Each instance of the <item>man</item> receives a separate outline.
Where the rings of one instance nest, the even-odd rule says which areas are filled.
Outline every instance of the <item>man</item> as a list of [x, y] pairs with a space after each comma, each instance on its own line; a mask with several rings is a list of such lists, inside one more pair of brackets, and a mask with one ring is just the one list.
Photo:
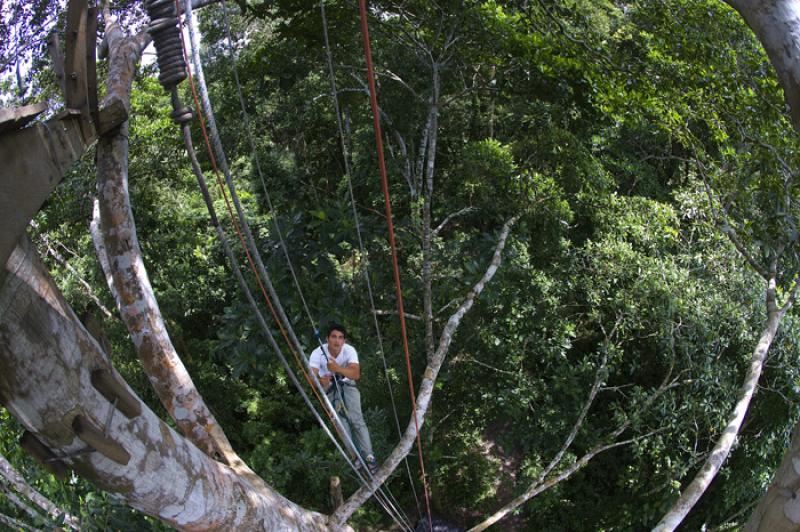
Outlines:
[[327, 343], [315, 349], [311, 354], [309, 364], [338, 413], [345, 429], [351, 436], [369, 469], [373, 474], [377, 469], [377, 463], [374, 456], [369, 432], [363, 418], [360, 394], [355, 383], [360, 379], [360, 366], [355, 348], [346, 343], [347, 331], [342, 325], [335, 323], [329, 326], [327, 332]]

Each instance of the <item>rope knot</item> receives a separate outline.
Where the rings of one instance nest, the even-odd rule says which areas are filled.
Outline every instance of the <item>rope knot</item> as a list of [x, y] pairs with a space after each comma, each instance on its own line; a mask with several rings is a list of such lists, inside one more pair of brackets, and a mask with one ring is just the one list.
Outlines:
[[183, 106], [173, 110], [170, 114], [171, 118], [179, 125], [189, 122], [194, 118], [194, 114], [192, 109], [187, 106]]

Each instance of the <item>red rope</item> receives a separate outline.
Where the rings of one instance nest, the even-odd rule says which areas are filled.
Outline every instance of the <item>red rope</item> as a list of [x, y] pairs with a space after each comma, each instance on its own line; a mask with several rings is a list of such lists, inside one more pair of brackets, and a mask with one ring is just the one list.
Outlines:
[[359, 8], [362, 34], [367, 68], [371, 107], [373, 115], [373, 121], [383, 192], [388, 231], [397, 301], [410, 396], [412, 404], [412, 413], [416, 430], [416, 439], [428, 517], [429, 529], [433, 531], [427, 478], [424, 465], [416, 402], [416, 394], [413, 382], [405, 318], [403, 298], [399, 272], [398, 259], [387, 173], [385, 161], [376, 91], [375, 81], [365, 3], [365, 0], [359, 0]]

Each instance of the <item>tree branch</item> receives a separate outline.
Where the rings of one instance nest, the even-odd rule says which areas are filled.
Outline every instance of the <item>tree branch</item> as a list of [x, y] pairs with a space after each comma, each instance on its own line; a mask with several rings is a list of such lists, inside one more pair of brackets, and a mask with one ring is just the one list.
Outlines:
[[1, 523], [7, 526], [12, 530], [16, 530], [38, 532], [41, 530], [28, 525], [18, 520], [4, 514], [0, 512], [0, 523]]
[[[484, 530], [505, 517], [515, 509], [536, 496], [569, 477], [584, 466], [598, 454], [607, 450], [643, 439], [657, 433], [661, 429], [623, 441], [616, 442], [617, 438], [630, 427], [632, 416], [630, 415], [606, 438], [612, 442], [605, 444], [599, 443], [564, 471], [549, 480], [544, 480], [560, 463], [583, 423], [604, 378], [604, 373], [607, 359], [605, 355], [596, 373], [594, 382], [587, 399], [570, 433], [558, 453], [543, 471], [524, 493], [516, 498], [485, 520], [472, 528], [469, 532], [478, 532]], [[659, 386], [647, 399], [638, 411], [644, 412], [664, 393], [676, 385], [670, 381], [674, 367], [674, 356], [673, 361]], [[611, 332], [605, 334], [607, 344], [621, 322], [619, 316]]]
[[672, 531], [678, 527], [704, 493], [722, 466], [735, 442], [752, 398], [755, 393], [764, 362], [781, 320], [782, 314], [775, 303], [775, 278], [771, 277], [767, 285], [766, 292], [766, 300], [768, 311], [768, 319], [760, 338], [752, 354], [750, 364], [730, 419], [704, 465], [671, 508], [662, 518], [654, 530], [659, 532]]
[[712, 215], [720, 229], [728, 238], [751, 267], [765, 280], [769, 280], [769, 274], [765, 268], [758, 263], [740, 240], [736, 231], [727, 221], [727, 210], [724, 205], [720, 205], [725, 218], [723, 218], [714, 210], [714, 197], [710, 183], [699, 158], [695, 155], [694, 159], [702, 179]]
[[[397, 310], [387, 310], [375, 309], [374, 314], [380, 316], [393, 315], [397, 315], [399, 314]], [[404, 316], [408, 319], [419, 321], [422, 321], [422, 317], [418, 315], [405, 312]]]
[[92, 287], [80, 274], [58, 251], [50, 242], [49, 238], [42, 233], [42, 240], [45, 245], [48, 254], [53, 257], [56, 261], [74, 275], [78, 281], [84, 288], [87, 295], [103, 313], [108, 319], [115, 319], [116, 316], [106, 307], [95, 293]]
[[[491, 260], [481, 279], [475, 284], [459, 307], [450, 317], [440, 336], [438, 347], [434, 356], [426, 369], [418, 391], [416, 415], [420, 428], [424, 425], [425, 415], [429, 406], [437, 376], [451, 345], [453, 337], [466, 313], [472, 308], [476, 299], [492, 279], [502, 262], [502, 253], [511, 230], [524, 213], [519, 213], [507, 221], [502, 228]], [[398, 443], [374, 476], [374, 481], [370, 486], [360, 488], [331, 516], [330, 521], [333, 525], [341, 525], [353, 514], [390, 475], [411, 449], [416, 437], [416, 426], [412, 418]]]
[[34, 521], [41, 521], [43, 517], [37, 510], [24, 501], [5, 484], [4, 482], [0, 481], [0, 491], [5, 497], [10, 502], [18, 509]]
[[24, 478], [12, 465], [4, 456], [0, 455], [0, 477], [17, 491], [41, 509], [47, 515], [54, 520], [58, 520], [63, 517], [63, 523], [72, 530], [80, 530], [80, 525], [78, 519], [59, 508], [51, 501], [34, 488], [27, 483]]
[[478, 209], [472, 206], [463, 208], [456, 212], [449, 214], [432, 232], [432, 236], [434, 237], [438, 236], [439, 232], [446, 226], [446, 224], [454, 218], [473, 212]]
[[[97, 182], [100, 214], [99, 233], [106, 251], [106, 260], [99, 254], [101, 263], [110, 268], [104, 272], [113, 279], [113, 290], [122, 319], [129, 331], [144, 369], [160, 400], [183, 434], [210, 456], [229, 464], [244, 465], [233, 450], [227, 438], [200, 394], [171, 342], [143, 261], [128, 193], [128, 138], [126, 121], [117, 132], [100, 138], [97, 145]], [[110, 57], [106, 101], [116, 97], [129, 108], [132, 82], [141, 53], [142, 36], [127, 38], [114, 22], [107, 19], [113, 25], [108, 33]]]

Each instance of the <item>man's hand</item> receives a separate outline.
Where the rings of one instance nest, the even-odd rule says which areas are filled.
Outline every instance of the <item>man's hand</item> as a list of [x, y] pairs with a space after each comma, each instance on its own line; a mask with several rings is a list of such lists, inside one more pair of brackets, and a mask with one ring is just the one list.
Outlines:
[[334, 373], [340, 373], [341, 369], [344, 369], [338, 364], [337, 364], [335, 360], [331, 358], [329, 358], [327, 362], [327, 366], [328, 370]]
[[350, 362], [347, 366], [339, 365], [336, 361], [330, 358], [327, 363], [328, 370], [334, 373], [336, 373], [354, 381], [360, 379], [360, 368], [359, 364]]

